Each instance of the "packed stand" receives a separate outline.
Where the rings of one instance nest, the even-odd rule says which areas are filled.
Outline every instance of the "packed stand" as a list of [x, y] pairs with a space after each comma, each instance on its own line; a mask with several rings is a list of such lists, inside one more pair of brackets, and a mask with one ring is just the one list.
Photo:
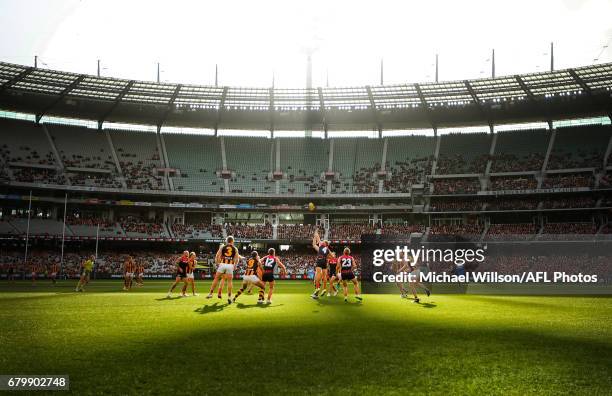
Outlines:
[[227, 234], [235, 237], [233, 238], [242, 239], [246, 238], [251, 239], [272, 239], [273, 233], [273, 229], [271, 224], [233, 224], [229, 223], [225, 225]]
[[433, 182], [434, 190], [434, 194], [439, 194], [443, 195], [448, 194], [474, 194], [480, 191], [481, 187], [479, 179], [475, 178], [453, 178], [451, 179], [434, 179]]
[[440, 200], [438, 201], [432, 201], [429, 206], [429, 211], [436, 212], [442, 212], [465, 211], [478, 211], [482, 210], [483, 205], [481, 201], [477, 200], [464, 200], [460, 201], [454, 200]]
[[442, 225], [435, 225], [430, 227], [430, 231], [428, 237], [428, 241], [459, 241], [463, 240], [472, 241], [479, 240], [484, 230], [483, 226], [475, 224], [451, 225], [446, 224]]
[[592, 175], [578, 174], [572, 174], [566, 175], [561, 174], [557, 175], [547, 175], [542, 184], [542, 189], [563, 188], [572, 188], [587, 187], [591, 187], [593, 183], [593, 179]]
[[541, 153], [530, 153], [519, 156], [511, 153], [504, 153], [502, 154], [495, 154], [492, 158], [492, 163], [491, 172], [497, 173], [508, 172], [536, 171], [540, 171], [543, 165], [544, 157]]
[[[305, 225], [299, 224], [282, 224], [277, 226], [277, 238], [284, 240], [312, 240], [314, 233], [317, 229], [316, 225], [309, 224]], [[320, 231], [321, 236], [324, 234]]]
[[539, 228], [536, 224], [530, 223], [518, 223], [516, 224], [491, 224], [485, 237], [485, 240], [496, 241], [508, 241], [527, 240], [535, 238]]
[[490, 180], [490, 190], [533, 190], [537, 189], [537, 180], [532, 176], [523, 176], [519, 177], [492, 177]]

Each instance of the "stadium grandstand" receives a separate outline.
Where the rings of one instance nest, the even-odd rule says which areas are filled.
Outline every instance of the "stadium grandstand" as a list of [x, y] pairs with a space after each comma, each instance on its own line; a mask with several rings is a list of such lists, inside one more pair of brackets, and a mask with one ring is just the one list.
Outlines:
[[305, 275], [306, 261], [300, 258], [315, 230], [335, 244], [359, 243], [362, 235], [416, 235], [424, 241], [443, 241], [457, 237], [480, 243], [511, 241], [606, 240], [610, 233], [612, 128], [610, 120], [612, 64], [606, 64], [508, 77], [453, 82], [317, 89], [263, 89], [155, 83], [90, 76], [0, 62], [1, 205], [0, 232], [7, 241], [35, 243], [30, 254], [43, 254], [60, 241], [90, 249], [92, 241], [104, 242], [104, 255], [120, 244], [162, 242], [171, 247], [189, 240], [210, 247], [230, 234], [242, 242], [259, 246], [289, 244], [301, 275]]

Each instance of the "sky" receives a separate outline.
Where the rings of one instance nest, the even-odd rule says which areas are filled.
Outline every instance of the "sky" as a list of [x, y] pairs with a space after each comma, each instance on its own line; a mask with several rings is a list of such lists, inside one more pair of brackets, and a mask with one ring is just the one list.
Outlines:
[[304, 87], [306, 83], [306, 55], [312, 51], [314, 86], [332, 86], [375, 85], [380, 83], [380, 64], [383, 59], [385, 84], [434, 81], [435, 53], [439, 54], [439, 80], [452, 80], [488, 77], [491, 73], [491, 49], [495, 47], [496, 75], [547, 71], [550, 66], [549, 44], [555, 42], [555, 69], [612, 61], [612, 0], [420, 0], [390, 0], [352, 1], [335, 0], [279, 1], [229, 0], [219, 1], [193, 0], [0, 0], [0, 60], [22, 64], [33, 64], [34, 55], [39, 55], [39, 67], [91, 74], [97, 72], [97, 60], [101, 59], [102, 75], [141, 80], [155, 80], [159, 61], [162, 81], [214, 85], [215, 65], [219, 65], [219, 85], [270, 87], [274, 74], [275, 87]]

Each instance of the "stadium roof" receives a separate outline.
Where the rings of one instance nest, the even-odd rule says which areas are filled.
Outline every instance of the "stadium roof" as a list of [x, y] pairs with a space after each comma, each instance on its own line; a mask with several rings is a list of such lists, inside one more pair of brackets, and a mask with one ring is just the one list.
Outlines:
[[36, 114], [39, 121], [45, 114], [98, 121], [100, 126], [106, 121], [165, 126], [223, 129], [274, 130], [367, 130], [431, 128], [548, 120], [598, 115], [612, 115], [612, 63], [601, 64], [571, 69], [493, 78], [435, 83], [410, 83], [395, 85], [303, 89], [230, 87], [146, 82], [78, 74], [0, 62], [0, 109]]

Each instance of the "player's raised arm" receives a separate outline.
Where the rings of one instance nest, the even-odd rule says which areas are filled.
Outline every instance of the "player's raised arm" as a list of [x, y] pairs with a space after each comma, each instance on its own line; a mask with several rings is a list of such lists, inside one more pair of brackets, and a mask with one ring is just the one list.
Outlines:
[[318, 231], [319, 230], [315, 230], [315, 232], [313, 236], [312, 245], [313, 248], [318, 252], [319, 252], [319, 248], [320, 238]]

